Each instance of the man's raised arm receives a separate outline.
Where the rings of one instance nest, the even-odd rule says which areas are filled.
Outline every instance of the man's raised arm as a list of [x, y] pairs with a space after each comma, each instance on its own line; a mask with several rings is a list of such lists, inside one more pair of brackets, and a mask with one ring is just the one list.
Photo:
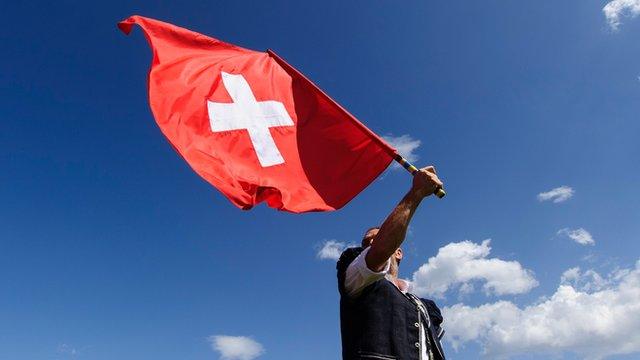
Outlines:
[[414, 174], [412, 186], [409, 191], [389, 215], [381, 226], [379, 231], [375, 237], [370, 249], [365, 258], [367, 266], [370, 270], [378, 272], [383, 270], [387, 261], [391, 256], [400, 246], [405, 238], [407, 228], [413, 215], [423, 198], [434, 193], [437, 188], [442, 187], [443, 183], [437, 177], [434, 166], [430, 166], [421, 169]]

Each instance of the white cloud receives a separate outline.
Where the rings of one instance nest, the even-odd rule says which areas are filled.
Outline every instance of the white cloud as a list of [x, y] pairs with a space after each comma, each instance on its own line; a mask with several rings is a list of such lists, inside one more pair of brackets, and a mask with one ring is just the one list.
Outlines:
[[565, 285], [569, 285], [576, 289], [587, 292], [598, 291], [602, 290], [615, 284], [621, 279], [629, 274], [629, 270], [623, 269], [617, 269], [612, 272], [605, 278], [595, 271], [591, 269], [584, 272], [583, 273], [579, 267], [576, 267], [566, 270], [561, 277], [561, 284]]
[[561, 279], [561, 283], [570, 283], [577, 280], [581, 277], [580, 269], [579, 267], [575, 267], [567, 270], [562, 274]]
[[208, 339], [213, 349], [217, 351], [221, 354], [221, 359], [226, 360], [251, 360], [256, 358], [264, 353], [264, 347], [259, 343], [249, 337], [239, 336], [214, 335], [208, 338]]
[[565, 228], [558, 231], [556, 235], [565, 235], [577, 243], [583, 245], [595, 245], [595, 241], [592, 236], [586, 229], [580, 228], [574, 230]]
[[603, 11], [606, 17], [607, 21], [609, 25], [613, 30], [617, 30], [621, 23], [621, 18], [625, 16], [632, 18], [640, 15], [640, 0], [613, 0], [608, 3], [604, 6]]
[[[443, 309], [447, 338], [456, 350], [468, 342], [476, 342], [480, 344], [488, 358], [506, 358], [517, 354], [530, 353], [551, 353], [574, 352], [587, 359], [601, 359], [612, 355], [633, 353], [640, 351], [640, 277], [640, 260], [634, 268], [615, 271], [605, 278], [590, 270], [582, 274], [578, 268], [569, 269], [563, 275], [562, 283], [551, 297], [542, 299], [537, 303], [521, 308], [509, 301], [501, 301], [475, 307], [459, 304]], [[578, 288], [572, 282], [590, 277]]]
[[322, 245], [318, 250], [316, 255], [318, 259], [323, 260], [330, 260], [337, 261], [342, 253], [349, 245], [343, 242], [335, 240], [325, 240]]
[[526, 293], [538, 284], [531, 271], [523, 268], [518, 261], [507, 261], [496, 258], [487, 258], [491, 251], [490, 240], [486, 240], [479, 244], [468, 241], [452, 243], [440, 248], [436, 256], [432, 257], [413, 274], [412, 289], [416, 294], [441, 297], [450, 289], [460, 285], [461, 293], [467, 293], [473, 290], [471, 282], [477, 281], [485, 282], [482, 287], [485, 293], [498, 295]]
[[[398, 153], [404, 157], [410, 162], [414, 162], [418, 160], [418, 156], [415, 152], [421, 144], [421, 141], [413, 138], [407, 134], [399, 136], [387, 135], [381, 137], [392, 146], [397, 149]], [[399, 168], [399, 164], [395, 164], [394, 168]]]
[[554, 203], [560, 203], [565, 201], [572, 197], [575, 191], [570, 187], [566, 186], [560, 186], [562, 187], [555, 188], [549, 191], [540, 193], [537, 196], [538, 200], [542, 202], [545, 201], [551, 201]]

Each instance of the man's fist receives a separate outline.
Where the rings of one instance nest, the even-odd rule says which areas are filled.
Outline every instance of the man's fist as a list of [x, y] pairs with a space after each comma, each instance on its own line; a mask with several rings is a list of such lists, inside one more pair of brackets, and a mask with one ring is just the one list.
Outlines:
[[432, 166], [428, 166], [421, 169], [414, 173], [413, 182], [411, 191], [417, 195], [417, 196], [424, 197], [428, 196], [432, 194], [439, 188], [443, 187], [443, 183], [437, 176], [435, 168]]

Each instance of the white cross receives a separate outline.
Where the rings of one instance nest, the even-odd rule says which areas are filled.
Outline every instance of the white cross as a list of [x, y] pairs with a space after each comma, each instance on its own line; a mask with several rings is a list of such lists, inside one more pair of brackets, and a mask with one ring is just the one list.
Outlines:
[[214, 132], [246, 129], [261, 166], [266, 167], [281, 164], [285, 162], [274, 141], [269, 129], [270, 127], [285, 126], [294, 126], [293, 121], [282, 103], [277, 101], [257, 101], [246, 80], [241, 74], [232, 74], [221, 72], [222, 80], [227, 91], [234, 103], [219, 103], [207, 101], [208, 111], [211, 129]]

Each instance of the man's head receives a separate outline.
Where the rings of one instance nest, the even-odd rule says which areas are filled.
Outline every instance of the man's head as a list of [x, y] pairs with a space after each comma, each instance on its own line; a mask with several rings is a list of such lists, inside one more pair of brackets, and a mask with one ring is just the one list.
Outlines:
[[370, 227], [365, 233], [362, 240], [361, 245], [364, 248], [371, 246], [375, 237], [378, 233], [379, 231], [379, 227]]
[[[361, 245], [364, 248], [371, 246], [380, 229], [379, 227], [370, 227], [365, 233], [362, 240]], [[398, 248], [391, 257], [391, 265], [390, 272], [395, 275], [397, 275], [398, 268], [401, 261], [403, 257], [403, 253], [401, 248]]]

